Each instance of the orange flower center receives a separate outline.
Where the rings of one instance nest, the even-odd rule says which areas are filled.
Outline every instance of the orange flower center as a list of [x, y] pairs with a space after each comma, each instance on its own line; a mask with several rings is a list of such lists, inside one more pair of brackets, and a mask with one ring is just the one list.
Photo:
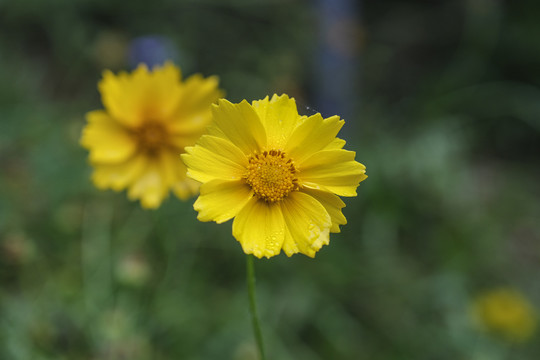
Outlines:
[[254, 191], [258, 197], [268, 202], [275, 202], [281, 200], [292, 191], [298, 188], [296, 175], [296, 169], [291, 159], [286, 156], [281, 150], [269, 150], [260, 154], [256, 152], [249, 157], [249, 162], [245, 176], [246, 181]]
[[162, 124], [155, 122], [147, 122], [142, 125], [134, 132], [140, 147], [144, 150], [148, 152], [153, 153], [164, 146], [168, 144], [168, 132]]

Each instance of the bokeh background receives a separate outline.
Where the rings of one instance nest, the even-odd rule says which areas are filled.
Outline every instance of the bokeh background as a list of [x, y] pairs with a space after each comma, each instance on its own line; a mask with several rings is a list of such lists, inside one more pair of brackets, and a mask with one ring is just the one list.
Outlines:
[[232, 238], [230, 224], [198, 223], [191, 201], [184, 203], [171, 196], [157, 211], [147, 211], [121, 193], [97, 191], [91, 184], [87, 153], [78, 145], [86, 111], [102, 108], [96, 86], [104, 69], [131, 70], [141, 61], [152, 65], [171, 58], [187, 74], [218, 75], [230, 101], [252, 100], [283, 91], [296, 98], [301, 113], [340, 114], [347, 122], [341, 134], [367, 168], [369, 178], [359, 186], [359, 197], [346, 199], [345, 214], [349, 222], [313, 260], [302, 255], [256, 260], [258, 304], [269, 359], [421, 359], [540, 359], [540, 336], [517, 319], [504, 326], [525, 334], [520, 341], [479, 326], [473, 310], [476, 298], [492, 289], [508, 289], [520, 295], [524, 302], [502, 304], [499, 317], [519, 313], [534, 323], [540, 302], [540, 3], [532, 0], [382, 1], [325, 0], [311, 1], [263, 0], [158, 0], [151, 2], [111, 0], [0, 1], [0, 359], [13, 360], [256, 359], [245, 285], [245, 258], [238, 243]]

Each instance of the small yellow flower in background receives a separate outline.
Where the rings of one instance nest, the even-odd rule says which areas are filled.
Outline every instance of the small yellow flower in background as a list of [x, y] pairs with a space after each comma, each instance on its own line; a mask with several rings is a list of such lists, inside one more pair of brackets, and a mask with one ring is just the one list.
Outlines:
[[186, 167], [179, 158], [185, 146], [193, 145], [203, 132], [211, 119], [210, 105], [224, 94], [218, 88], [218, 78], [213, 76], [205, 79], [199, 74], [194, 75], [181, 82], [181, 69], [168, 62], [164, 66], [156, 67], [149, 71], [145, 65], [141, 65], [131, 73], [122, 72], [116, 75], [106, 70], [99, 84], [99, 89], [105, 109], [92, 111], [86, 114], [88, 123], [83, 131], [81, 145], [89, 150], [89, 159], [94, 168], [92, 179], [97, 188], [119, 190], [128, 189], [128, 197], [133, 200], [140, 199], [141, 205], [146, 208], [157, 208], [171, 191], [181, 199], [186, 199], [197, 192], [199, 184], [186, 176]]
[[202, 183], [199, 196], [194, 205], [199, 220], [221, 223], [233, 219], [233, 236], [240, 242], [245, 253], [268, 258], [279, 254], [282, 249], [289, 256], [299, 252], [311, 257], [324, 245], [329, 244], [329, 232], [340, 232], [339, 225], [347, 224], [341, 210], [345, 205], [339, 196], [356, 196], [356, 189], [361, 181], [366, 178], [364, 166], [354, 160], [355, 152], [343, 150], [346, 141], [335, 137], [345, 122], [336, 115], [325, 119], [319, 114], [308, 117], [298, 115], [295, 101], [286, 95], [274, 96], [270, 100], [266, 98], [250, 104], [245, 100], [236, 105], [222, 99], [212, 109], [214, 123], [209, 128], [209, 134], [203, 135], [194, 147], [188, 147], [182, 157], [188, 168], [188, 176]]
[[483, 330], [498, 335], [511, 342], [522, 342], [527, 340], [534, 334], [537, 324], [537, 315], [535, 310], [527, 299], [520, 293], [514, 290], [506, 288], [501, 288], [486, 292], [477, 297], [472, 306], [472, 314], [476, 324]]

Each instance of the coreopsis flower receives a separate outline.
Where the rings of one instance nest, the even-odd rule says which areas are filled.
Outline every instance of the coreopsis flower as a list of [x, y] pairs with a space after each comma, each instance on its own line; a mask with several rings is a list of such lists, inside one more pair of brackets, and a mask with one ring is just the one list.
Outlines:
[[221, 223], [234, 218], [232, 228], [233, 236], [240, 242], [244, 252], [259, 257], [271, 257], [280, 253], [282, 249], [289, 256], [299, 252], [311, 257], [324, 245], [329, 244], [329, 232], [338, 232], [346, 220], [341, 210], [345, 205], [339, 196], [356, 196], [356, 189], [361, 181], [366, 178], [364, 165], [355, 161], [355, 152], [344, 150], [345, 141], [335, 137], [345, 122], [336, 115], [325, 119], [318, 113], [309, 117], [299, 115], [294, 100], [285, 95], [279, 96], [275, 95], [270, 99], [266, 98], [250, 104], [245, 100], [237, 105], [223, 99], [212, 107], [213, 121], [206, 134], [201, 137], [195, 146], [186, 148], [186, 152], [182, 157], [188, 168], [188, 176], [202, 183], [199, 196], [194, 205], [199, 220]]
[[141, 205], [146, 208], [157, 208], [171, 191], [181, 199], [186, 199], [197, 192], [199, 184], [186, 176], [186, 167], [179, 158], [185, 146], [193, 145], [203, 132], [211, 119], [210, 105], [222, 96], [222, 91], [218, 89], [218, 77], [204, 78], [198, 74], [188, 77], [185, 81], [181, 81], [181, 73], [179, 68], [168, 62], [164, 66], [154, 67], [150, 72], [145, 65], [140, 65], [131, 73], [122, 73], [115, 75], [109, 71], [105, 71], [99, 85], [99, 89], [105, 109], [92, 111], [86, 114], [88, 123], [82, 132], [81, 145], [89, 150], [89, 159], [94, 168], [92, 179], [95, 186], [101, 189], [112, 189], [118, 191], [128, 188], [128, 197], [133, 200], [140, 199]]
[[485, 331], [499, 336], [510, 342], [522, 342], [527, 340], [534, 334], [537, 324], [537, 315], [535, 310], [527, 299], [520, 293], [512, 289], [506, 288], [499, 288], [483, 293], [475, 299], [471, 307], [473, 319], [478, 327]]

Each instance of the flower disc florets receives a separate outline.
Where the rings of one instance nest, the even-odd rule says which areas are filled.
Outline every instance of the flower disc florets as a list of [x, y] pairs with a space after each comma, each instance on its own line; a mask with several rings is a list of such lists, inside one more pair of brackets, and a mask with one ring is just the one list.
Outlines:
[[168, 132], [163, 125], [158, 122], [150, 121], [145, 123], [135, 130], [134, 134], [138, 142], [140, 148], [150, 154], [155, 153], [161, 148], [166, 147], [169, 139]]
[[232, 234], [241, 244], [244, 252], [259, 257], [271, 257], [279, 254], [282, 250], [289, 256], [299, 252], [313, 258], [322, 246], [329, 244], [329, 234], [340, 232], [340, 226], [348, 223], [341, 209], [346, 205], [338, 196], [357, 196], [356, 188], [366, 177], [365, 166], [356, 161], [354, 152], [343, 149], [345, 141], [336, 137], [345, 122], [335, 115], [324, 119], [320, 113], [309, 116], [299, 115], [295, 101], [286, 95], [275, 96], [250, 103], [245, 100], [236, 105], [222, 98], [212, 109], [213, 123], [195, 145], [186, 147], [182, 157], [188, 169], [187, 176], [202, 183], [199, 197], [194, 204], [199, 220], [221, 223], [233, 219]]
[[285, 153], [279, 150], [272, 150], [261, 153], [255, 153], [250, 156], [245, 177], [246, 181], [250, 186], [258, 197], [269, 202], [275, 202], [281, 200], [297, 187], [297, 180], [295, 177], [296, 169], [291, 159], [286, 156]]

